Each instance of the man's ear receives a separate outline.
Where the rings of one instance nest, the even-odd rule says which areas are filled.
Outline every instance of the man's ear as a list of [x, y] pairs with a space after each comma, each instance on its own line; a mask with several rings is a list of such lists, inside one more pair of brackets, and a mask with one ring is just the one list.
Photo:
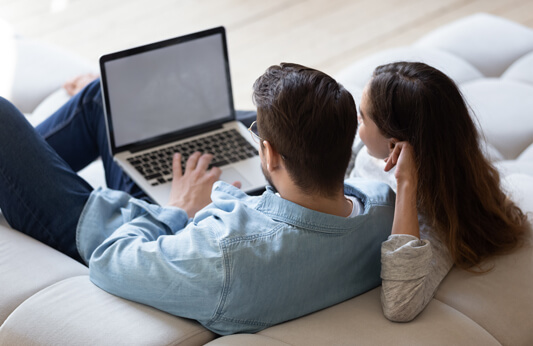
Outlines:
[[265, 140], [262, 142], [263, 146], [263, 153], [266, 163], [267, 170], [270, 171], [274, 170], [280, 166], [282, 160], [281, 156], [271, 145], [268, 141]]

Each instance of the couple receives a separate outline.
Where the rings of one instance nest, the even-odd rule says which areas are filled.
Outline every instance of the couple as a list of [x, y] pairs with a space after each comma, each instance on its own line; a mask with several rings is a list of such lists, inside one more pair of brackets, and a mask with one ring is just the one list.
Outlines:
[[[107, 147], [99, 82], [90, 84], [35, 130], [9, 102], [0, 100], [0, 208], [11, 226], [88, 265], [92, 282], [110, 293], [158, 308], [172, 314], [196, 320], [218, 334], [254, 332], [349, 299], [382, 284], [382, 304], [385, 316], [394, 321], [409, 321], [424, 309], [453, 265], [470, 271], [478, 268], [486, 258], [518, 247], [528, 225], [521, 210], [501, 191], [498, 173], [482, 154], [478, 131], [454, 82], [438, 70], [424, 64], [400, 62], [378, 67], [363, 93], [358, 116], [352, 95], [325, 73], [290, 63], [271, 67], [254, 83], [253, 98], [257, 108], [256, 127], [250, 126], [251, 134], [260, 144], [261, 167], [270, 184], [263, 196], [249, 197], [236, 187], [219, 181], [220, 169], [207, 169], [212, 155], [197, 153], [191, 156], [182, 172], [180, 153], [175, 153], [172, 191], [167, 207], [149, 204], [143, 192], [114, 164]], [[385, 171], [395, 168], [396, 194], [384, 183], [344, 178], [359, 122], [359, 134], [370, 155], [386, 161]], [[94, 190], [75, 173], [100, 155], [104, 161], [108, 189]]]

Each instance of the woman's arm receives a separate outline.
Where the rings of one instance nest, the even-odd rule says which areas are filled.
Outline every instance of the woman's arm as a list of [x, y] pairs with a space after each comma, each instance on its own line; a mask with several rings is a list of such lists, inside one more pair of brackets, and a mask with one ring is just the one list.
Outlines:
[[400, 322], [406, 322], [412, 320], [422, 311], [432, 298], [439, 284], [451, 268], [452, 263], [445, 246], [430, 234], [424, 240], [420, 240], [420, 225], [418, 220], [417, 199], [417, 173], [413, 150], [410, 144], [406, 142], [397, 142], [386, 162], [385, 170], [388, 171], [396, 166], [395, 177], [397, 181], [396, 207], [391, 235], [387, 241], [382, 244], [382, 305], [385, 316], [390, 320]]
[[397, 142], [394, 147], [390, 155], [386, 160], [385, 171], [389, 171], [396, 165], [395, 176], [397, 183], [395, 210], [394, 219], [391, 234], [405, 234], [414, 236], [420, 239], [419, 229], [417, 203], [417, 184], [418, 180], [416, 167], [414, 159], [413, 147], [408, 142]]
[[442, 280], [453, 266], [453, 262], [445, 245], [428, 230], [427, 233], [423, 227], [421, 232], [422, 240], [410, 235], [392, 235], [382, 245], [382, 273], [382, 284], [381, 301], [384, 314], [389, 320], [397, 322], [408, 322], [415, 318], [430, 302]]

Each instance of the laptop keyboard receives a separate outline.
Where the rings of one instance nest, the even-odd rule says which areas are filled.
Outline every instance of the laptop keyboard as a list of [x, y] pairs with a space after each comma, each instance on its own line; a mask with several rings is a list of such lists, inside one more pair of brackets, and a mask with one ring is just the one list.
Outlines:
[[238, 131], [233, 129], [222, 132], [219, 132], [208, 136], [153, 151], [128, 158], [129, 163], [131, 164], [154, 186], [172, 181], [172, 162], [174, 153], [178, 152], [182, 154], [182, 170], [184, 171], [186, 162], [189, 156], [197, 151], [204, 153], [210, 153], [214, 155], [209, 167], [221, 166], [247, 159], [258, 155], [258, 151], [246, 140], [242, 136]]

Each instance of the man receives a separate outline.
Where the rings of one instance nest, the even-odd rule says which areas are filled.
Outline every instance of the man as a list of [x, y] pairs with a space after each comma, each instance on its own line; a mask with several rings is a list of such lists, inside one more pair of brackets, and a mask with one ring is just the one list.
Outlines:
[[[207, 169], [212, 155], [196, 153], [189, 158], [182, 173], [179, 153], [175, 154], [172, 190], [168, 206], [162, 207], [143, 201], [143, 193], [115, 166], [107, 151], [101, 97], [97, 82], [87, 87], [35, 131], [12, 105], [3, 99], [0, 103], [0, 207], [12, 226], [87, 264], [92, 282], [110, 293], [152, 306], [175, 315], [197, 320], [207, 328], [217, 333], [255, 332], [275, 324], [298, 317], [343, 301], [380, 285], [380, 246], [390, 233], [393, 215], [394, 193], [384, 184], [361, 181], [343, 183], [357, 126], [356, 109], [352, 96], [332, 78], [319, 71], [293, 64], [282, 64], [270, 67], [255, 83], [253, 95], [258, 111], [252, 134], [260, 144], [262, 169], [270, 185], [262, 196], [250, 197], [234, 186], [217, 181], [221, 173], [218, 168]], [[109, 189], [92, 190], [75, 172], [99, 155], [103, 157]]]

